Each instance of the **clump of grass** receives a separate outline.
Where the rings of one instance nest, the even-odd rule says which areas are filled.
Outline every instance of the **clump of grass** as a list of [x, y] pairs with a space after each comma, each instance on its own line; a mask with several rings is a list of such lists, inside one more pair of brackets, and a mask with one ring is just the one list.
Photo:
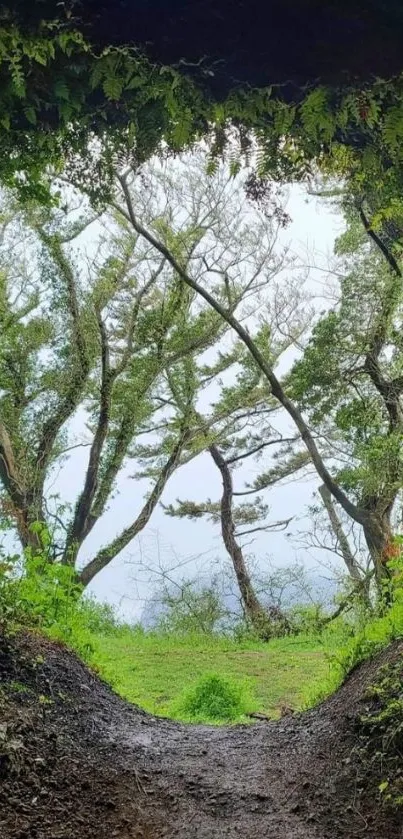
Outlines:
[[228, 723], [242, 721], [247, 714], [256, 710], [257, 704], [248, 684], [245, 680], [237, 681], [212, 673], [201, 677], [194, 686], [184, 692], [178, 699], [172, 709], [174, 716], [190, 722]]

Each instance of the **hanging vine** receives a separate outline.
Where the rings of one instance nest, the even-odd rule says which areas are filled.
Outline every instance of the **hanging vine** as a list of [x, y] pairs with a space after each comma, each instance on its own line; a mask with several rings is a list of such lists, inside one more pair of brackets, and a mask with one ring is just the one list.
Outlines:
[[174, 68], [152, 64], [134, 47], [111, 47], [95, 50], [81, 31], [67, 20], [41, 21], [34, 31], [25, 32], [9, 18], [0, 19], [0, 180], [8, 186], [17, 187], [22, 197], [49, 200], [47, 177], [50, 165], [53, 171], [67, 167], [70, 174], [81, 187], [86, 187], [94, 200], [105, 198], [116, 161], [129, 154], [141, 163], [163, 146], [174, 151], [183, 149], [202, 137], [211, 138], [211, 161], [227, 153], [231, 155], [231, 168], [235, 174], [254, 147], [258, 176], [284, 180], [301, 178], [315, 165], [345, 174], [354, 179], [357, 190], [365, 180], [378, 181], [390, 192], [388, 202], [401, 193], [403, 153], [403, 76], [389, 81], [376, 80], [362, 89], [317, 86], [300, 94], [299, 101], [287, 102], [281, 98], [281, 89], [233, 89], [224, 101], [218, 102], [184, 73]]

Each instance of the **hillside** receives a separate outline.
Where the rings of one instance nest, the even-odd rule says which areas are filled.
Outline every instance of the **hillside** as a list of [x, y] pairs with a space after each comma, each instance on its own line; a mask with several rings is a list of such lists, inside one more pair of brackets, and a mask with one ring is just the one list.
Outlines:
[[173, 836], [182, 839], [216, 839], [226, 837], [289, 839], [353, 839], [364, 836], [370, 839], [397, 839], [402, 836], [397, 814], [380, 805], [377, 776], [367, 772], [362, 783], [362, 764], [354, 748], [357, 741], [357, 719], [372, 705], [365, 692], [376, 679], [381, 666], [402, 660], [403, 642], [396, 643], [378, 657], [356, 669], [339, 691], [316, 709], [277, 722], [227, 728], [188, 726], [154, 717], [120, 699], [67, 649], [28, 633], [0, 644], [1, 705], [0, 742], [0, 835], [5, 839], [113, 839], [160, 839]]

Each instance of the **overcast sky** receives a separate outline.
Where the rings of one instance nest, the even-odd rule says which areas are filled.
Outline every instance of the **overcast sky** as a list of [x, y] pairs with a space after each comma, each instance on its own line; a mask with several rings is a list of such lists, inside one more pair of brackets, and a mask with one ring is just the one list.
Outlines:
[[[191, 560], [187, 568], [190, 574], [197, 566], [226, 558], [218, 528], [203, 520], [191, 521], [167, 517], [159, 507], [144, 532], [93, 581], [91, 590], [97, 598], [118, 606], [121, 614], [130, 619], [137, 619], [156, 582], [156, 578], [141, 566], [163, 564], [170, 567], [187, 558]], [[333, 248], [334, 239], [343, 229], [342, 219], [313, 197], [307, 197], [302, 187], [291, 187], [287, 208], [293, 222], [281, 234], [283, 243], [289, 243], [292, 250], [305, 261], [315, 255], [315, 264], [325, 267]], [[86, 542], [80, 557], [82, 562], [94, 555], [96, 549], [105, 544], [133, 520], [144, 502], [146, 482], [131, 479], [126, 471], [119, 480], [118, 493]], [[176, 498], [203, 501], [207, 496], [218, 500], [221, 493], [220, 474], [206, 453], [179, 470], [171, 479], [163, 496], [163, 503], [175, 502]], [[307, 504], [311, 502], [316, 481], [304, 479], [265, 493], [265, 500], [270, 506], [270, 520], [278, 520], [293, 516], [290, 533], [303, 528], [302, 517]], [[263, 568], [268, 556], [278, 567], [296, 560], [296, 548], [285, 533], [261, 533], [247, 550]], [[78, 476], [84, 475], [88, 453], [88, 448], [74, 450], [70, 460], [59, 474], [52, 477], [53, 492], [60, 492], [63, 498], [74, 500], [79, 487]], [[237, 488], [241, 489], [244, 480], [249, 481], [265, 468], [264, 458], [257, 464], [249, 461], [243, 469], [235, 472], [234, 479]], [[309, 284], [317, 293], [325, 276], [323, 272], [312, 271]], [[315, 563], [315, 556], [304, 553], [298, 556], [308, 565]], [[284, 417], [284, 430], [290, 427]], [[80, 419], [75, 421], [79, 430]], [[128, 472], [133, 474], [133, 464]]]

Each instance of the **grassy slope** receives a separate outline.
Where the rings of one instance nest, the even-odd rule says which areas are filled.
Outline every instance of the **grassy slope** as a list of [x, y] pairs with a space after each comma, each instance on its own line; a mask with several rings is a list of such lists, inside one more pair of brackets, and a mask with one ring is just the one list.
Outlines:
[[212, 672], [233, 678], [247, 681], [257, 699], [258, 710], [274, 717], [278, 716], [281, 703], [287, 704], [297, 709], [302, 707], [309, 693], [328, 678], [329, 666], [324, 646], [317, 641], [303, 637], [274, 640], [267, 644], [252, 642], [237, 643], [223, 638], [212, 639], [200, 637], [182, 638], [141, 633], [136, 631], [122, 631], [114, 635], [94, 637], [94, 662], [103, 676], [121, 695], [152, 713], [160, 715], [175, 715], [172, 706], [184, 689], [193, 685], [201, 675]]

